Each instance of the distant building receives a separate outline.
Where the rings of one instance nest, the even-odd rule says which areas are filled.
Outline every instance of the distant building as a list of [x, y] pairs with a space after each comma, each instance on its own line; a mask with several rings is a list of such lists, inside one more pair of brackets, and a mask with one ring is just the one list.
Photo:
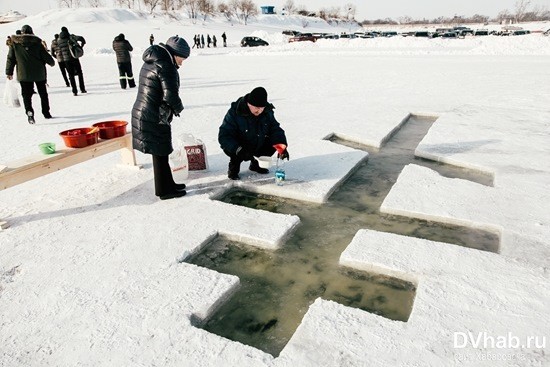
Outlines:
[[274, 10], [274, 6], [261, 6], [261, 10], [262, 14], [275, 14]]

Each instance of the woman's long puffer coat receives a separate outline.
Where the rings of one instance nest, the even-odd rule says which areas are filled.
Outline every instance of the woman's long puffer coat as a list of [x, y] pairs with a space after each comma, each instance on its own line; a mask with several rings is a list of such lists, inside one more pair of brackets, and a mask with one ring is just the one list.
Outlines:
[[168, 156], [173, 150], [170, 124], [175, 113], [177, 117], [184, 108], [179, 95], [180, 82], [176, 64], [173, 57], [161, 42], [161, 44], [151, 46], [144, 51], [143, 58], [144, 64], [140, 70], [138, 93], [132, 111], [132, 122], [133, 148], [144, 153], [160, 156]]

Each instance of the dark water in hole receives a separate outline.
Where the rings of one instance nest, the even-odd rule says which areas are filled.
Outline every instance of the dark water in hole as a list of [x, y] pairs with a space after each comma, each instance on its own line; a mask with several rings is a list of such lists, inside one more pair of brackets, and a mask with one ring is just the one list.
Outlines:
[[[219, 238], [200, 253], [186, 261], [224, 273], [237, 275], [241, 281], [241, 289], [212, 316], [203, 327], [207, 331], [250, 345], [277, 356], [293, 334], [311, 303], [318, 297], [381, 315], [390, 319], [406, 321], [410, 315], [415, 295], [415, 285], [401, 280], [358, 271], [339, 266], [338, 259], [357, 231], [365, 228], [439, 241], [490, 251], [498, 250], [498, 237], [491, 233], [408, 218], [383, 215], [379, 214], [379, 207], [404, 166], [410, 163], [432, 165], [429, 161], [417, 162], [414, 157], [414, 149], [434, 121], [413, 118], [380, 150], [370, 152], [369, 160], [356, 171], [331, 197], [328, 203], [319, 205], [237, 191], [228, 194], [222, 200], [229, 203], [279, 213], [299, 215], [301, 224], [291, 238], [277, 251], [266, 251], [235, 243]], [[489, 185], [488, 177], [464, 170], [444, 167], [446, 176], [466, 178]], [[443, 165], [432, 164], [440, 170]]]

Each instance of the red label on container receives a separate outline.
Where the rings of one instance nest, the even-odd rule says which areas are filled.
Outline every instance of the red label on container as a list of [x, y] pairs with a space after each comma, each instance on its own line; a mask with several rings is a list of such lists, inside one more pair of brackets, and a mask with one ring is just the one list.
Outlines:
[[187, 154], [188, 160], [189, 170], [206, 170], [206, 153], [203, 145], [196, 145], [194, 146], [186, 146], [185, 149]]

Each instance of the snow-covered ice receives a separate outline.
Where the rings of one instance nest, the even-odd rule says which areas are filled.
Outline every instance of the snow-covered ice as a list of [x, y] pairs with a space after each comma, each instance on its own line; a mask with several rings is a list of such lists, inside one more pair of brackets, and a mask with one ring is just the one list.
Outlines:
[[[301, 23], [290, 18], [262, 16], [245, 26], [217, 19], [195, 24], [184, 18], [173, 20], [122, 9], [51, 10], [0, 27], [1, 34], [10, 35], [26, 23], [49, 44], [62, 25], [87, 39], [82, 64], [89, 94], [75, 96], [65, 87], [57, 66], [47, 69], [52, 120], [38, 118], [35, 126], [28, 125], [22, 108], [0, 106], [1, 152], [0, 165], [38, 153], [38, 144], [47, 140], [63, 145], [58, 133], [64, 129], [89, 126], [96, 122], [116, 119], [129, 120], [136, 90], [120, 90], [112, 41], [121, 31], [133, 45], [133, 71], [138, 75], [151, 32], [158, 43], [177, 33], [190, 41], [194, 34], [216, 34], [219, 46], [224, 30], [228, 36], [229, 48], [194, 49], [180, 70], [183, 113], [172, 122], [174, 136], [188, 131], [207, 144], [209, 171], [189, 173], [187, 197], [160, 202], [154, 195], [150, 156], [136, 154], [141, 170], [120, 166], [118, 152], [106, 155], [0, 192], [0, 217], [11, 226], [0, 233], [0, 365], [103, 366], [131, 365], [256, 366], [534, 365], [549, 365], [550, 239], [550, 143], [550, 38], [537, 33], [515, 37], [483, 37], [454, 40], [405, 38], [337, 40], [290, 44], [280, 35], [282, 29], [299, 28]], [[299, 217], [242, 208], [214, 200], [215, 196], [237, 186], [257, 192], [322, 203], [354, 167], [366, 159], [368, 154], [324, 140], [331, 135], [378, 147], [411, 113], [439, 117], [415, 151], [418, 156], [482, 171], [493, 176], [493, 187], [445, 177], [416, 165], [406, 166], [381, 208], [386, 212], [489, 229], [501, 234], [498, 254], [361, 229], [340, 258], [341, 264], [413, 281], [418, 289], [410, 318], [405, 324], [317, 298], [291, 340], [277, 359], [252, 347], [228, 340], [193, 326], [193, 320], [205, 318], [240, 286], [238, 278], [181, 262], [218, 235], [263, 248], [278, 248], [299, 223]], [[265, 87], [289, 141], [290, 161], [285, 165], [289, 181], [283, 188], [242, 166], [241, 183], [226, 180], [227, 158], [217, 144], [217, 130], [231, 102], [260, 84]], [[536, 338], [530, 346], [490, 347], [461, 342], [467, 333], [495, 338], [515, 336], [523, 343], [530, 337]], [[244, 35], [257, 35], [271, 42], [267, 48], [238, 48], [238, 43]], [[349, 30], [312, 22], [306, 30], [337, 33]], [[546, 30], [549, 24], [528, 24], [530, 30]], [[0, 60], [5, 60], [7, 47], [1, 47]], [[35, 96], [32, 103], [39, 111], [39, 97]]]

